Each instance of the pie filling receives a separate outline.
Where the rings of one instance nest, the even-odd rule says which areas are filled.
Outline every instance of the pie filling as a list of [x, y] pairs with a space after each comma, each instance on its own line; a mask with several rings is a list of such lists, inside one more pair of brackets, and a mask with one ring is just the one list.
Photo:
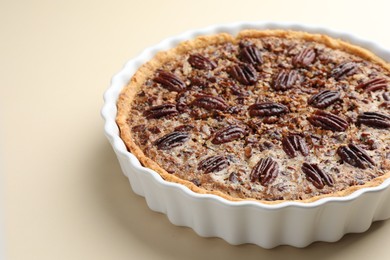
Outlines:
[[142, 82], [132, 80], [128, 88], [136, 89], [127, 108], [118, 110], [125, 115], [126, 134], [121, 126], [121, 134], [132, 137], [126, 143], [131, 151], [134, 146], [142, 151], [142, 155], [156, 163], [167, 176], [171, 175], [198, 191], [222, 194], [231, 199], [252, 199], [268, 201], [303, 200], [336, 193], [366, 184], [390, 172], [390, 117], [389, 68], [372, 60], [360, 56], [352, 51], [331, 48], [324, 43], [300, 37], [284, 37], [276, 35], [270, 35], [241, 37], [191, 48], [184, 52], [172, 52], [157, 66], [149, 65], [148, 74]]

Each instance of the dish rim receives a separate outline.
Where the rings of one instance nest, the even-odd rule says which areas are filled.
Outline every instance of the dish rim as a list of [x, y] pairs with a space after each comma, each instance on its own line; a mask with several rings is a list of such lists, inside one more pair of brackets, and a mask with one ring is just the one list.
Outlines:
[[208, 199], [217, 201], [229, 207], [260, 207], [261, 209], [276, 210], [290, 207], [307, 208], [315, 208], [331, 202], [344, 203], [352, 201], [366, 193], [379, 192], [387, 189], [390, 185], [390, 178], [384, 180], [381, 184], [371, 187], [363, 187], [345, 196], [339, 197], [326, 197], [310, 202], [286, 201], [274, 204], [267, 204], [260, 201], [252, 200], [245, 200], [235, 201], [229, 200], [214, 194], [203, 194], [195, 192], [184, 185], [164, 180], [157, 172], [141, 165], [140, 161], [131, 153], [127, 150], [126, 146], [119, 135], [119, 129], [115, 121], [117, 110], [116, 103], [122, 89], [127, 85], [131, 78], [140, 66], [152, 58], [157, 52], [167, 50], [175, 46], [179, 43], [203, 35], [210, 35], [218, 33], [225, 32], [235, 36], [240, 31], [246, 29], [256, 29], [260, 30], [273, 29], [280, 29], [300, 31], [304, 31], [309, 33], [324, 34], [334, 38], [349, 42], [369, 50], [384, 60], [390, 63], [390, 51], [374, 41], [367, 40], [350, 33], [344, 31], [340, 31], [321, 26], [292, 22], [269, 22], [265, 21], [249, 22], [248, 21], [213, 25], [203, 28], [190, 30], [175, 36], [170, 37], [152, 46], [145, 49], [135, 57], [126, 62], [120, 71], [113, 76], [109, 87], [104, 94], [104, 103], [101, 114], [105, 122], [104, 126], [105, 134], [111, 143], [116, 153], [127, 158], [134, 168], [142, 173], [150, 174], [157, 183], [171, 188], [178, 189], [195, 199]]

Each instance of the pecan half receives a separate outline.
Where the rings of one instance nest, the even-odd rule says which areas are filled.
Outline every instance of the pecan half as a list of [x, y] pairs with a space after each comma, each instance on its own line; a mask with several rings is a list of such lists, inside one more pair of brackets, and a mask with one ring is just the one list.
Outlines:
[[216, 156], [211, 156], [206, 158], [199, 162], [198, 166], [198, 170], [200, 170], [204, 172], [205, 174], [213, 172], [218, 172], [226, 168], [229, 164], [227, 159], [223, 156], [219, 155], [214, 155]]
[[217, 66], [217, 64], [213, 61], [199, 54], [194, 54], [189, 56], [188, 61], [192, 67], [197, 69], [204, 70], [212, 70], [216, 68]]
[[271, 86], [274, 90], [283, 91], [290, 89], [300, 80], [300, 76], [298, 72], [294, 70], [286, 71], [288, 70], [281, 70], [272, 81]]
[[297, 134], [291, 134], [293, 135], [286, 136], [282, 139], [282, 143], [283, 149], [286, 153], [288, 156], [292, 158], [297, 156], [297, 152], [300, 152], [303, 156], [307, 156], [309, 152], [308, 149], [307, 145], [303, 137]]
[[279, 167], [276, 161], [275, 162], [272, 158], [268, 157], [269, 158], [264, 158], [260, 159], [258, 163], [256, 164], [252, 170], [250, 175], [250, 179], [252, 182], [259, 181], [260, 181], [261, 185], [266, 186], [272, 182], [277, 176], [279, 172]]
[[227, 109], [229, 107], [228, 106], [223, 98], [215, 96], [209, 95], [197, 95], [195, 99], [191, 104], [195, 106], [197, 106], [203, 108], [207, 110], [219, 110], [223, 111]]
[[144, 111], [144, 116], [148, 119], [152, 119], [152, 118], [156, 119], [167, 116], [171, 115], [175, 115], [179, 113], [178, 112], [176, 109], [176, 105], [172, 104], [161, 104], [163, 105], [154, 106]]
[[179, 146], [183, 145], [185, 142], [189, 140], [189, 134], [186, 132], [179, 131], [175, 131], [170, 133], [169, 133], [158, 139], [154, 142], [154, 146], [155, 144], [159, 150], [166, 150]]
[[242, 138], [246, 135], [246, 131], [242, 128], [238, 126], [234, 125], [230, 126], [229, 126], [218, 131], [214, 134], [214, 137], [211, 142], [214, 144], [221, 144], [229, 142]]
[[260, 103], [256, 103], [248, 107], [250, 117], [258, 116], [263, 117], [273, 116], [283, 114], [289, 112], [289, 111], [288, 107], [282, 104], [274, 102], [264, 102]]
[[377, 128], [385, 129], [390, 128], [390, 116], [381, 113], [375, 112], [365, 112], [359, 115], [358, 114], [357, 122], [358, 124], [362, 124], [366, 125], [370, 127]]
[[329, 175], [325, 173], [319, 168], [317, 164], [315, 164], [303, 163], [302, 167], [301, 168], [303, 172], [306, 176], [306, 179], [310, 181], [316, 188], [321, 189], [322, 190], [326, 183], [328, 186], [333, 186], [334, 182], [333, 178]]
[[345, 131], [348, 127], [349, 126], [348, 122], [340, 117], [330, 113], [319, 110], [316, 111], [316, 112], [309, 117], [308, 116], [308, 121], [313, 125], [324, 129], [329, 130], [336, 132], [341, 132]]
[[343, 161], [355, 167], [363, 169], [369, 168], [373, 166], [375, 166], [375, 164], [371, 157], [360, 147], [354, 144], [350, 144], [347, 146], [341, 146], [337, 149], [337, 153]]
[[387, 87], [387, 80], [384, 78], [376, 78], [369, 80], [362, 83], [357, 86], [356, 85], [356, 89], [362, 89], [366, 92], [370, 92], [378, 90], [386, 89]]
[[311, 47], [306, 47], [297, 54], [292, 60], [292, 64], [296, 67], [305, 67], [313, 63], [316, 57], [316, 54], [315, 50]]
[[324, 90], [314, 95], [308, 100], [308, 104], [312, 106], [312, 107], [319, 108], [323, 109], [331, 105], [337, 101], [340, 97], [340, 93], [341, 92], [337, 91]]
[[333, 69], [330, 76], [337, 80], [341, 79], [346, 76], [349, 76], [355, 73], [357, 69], [357, 64], [353, 62], [346, 62], [339, 65]]
[[263, 62], [263, 60], [259, 50], [256, 46], [252, 45], [248, 45], [241, 48], [239, 56], [242, 61], [255, 65], [258, 64], [262, 64]]
[[153, 79], [155, 82], [159, 83], [165, 88], [171, 91], [173, 91], [180, 92], [186, 88], [186, 85], [179, 77], [172, 73], [165, 71], [159, 71], [157, 76]]
[[229, 66], [228, 72], [230, 76], [237, 80], [239, 82], [245, 85], [250, 85], [254, 84], [257, 80], [257, 73], [253, 66], [250, 64], [237, 64], [230, 67]]

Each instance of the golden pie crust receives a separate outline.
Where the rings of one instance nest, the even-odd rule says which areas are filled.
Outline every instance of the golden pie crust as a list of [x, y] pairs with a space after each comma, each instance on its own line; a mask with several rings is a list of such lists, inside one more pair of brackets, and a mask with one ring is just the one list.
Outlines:
[[[204, 194], [214, 194], [231, 201], [241, 201], [245, 200], [258, 201], [262, 203], [271, 204], [284, 202], [287, 200], [259, 200], [251, 198], [240, 198], [218, 190], [207, 190], [194, 184], [193, 182], [180, 178], [173, 174], [168, 172], [152, 159], [147, 156], [137, 144], [132, 133], [131, 117], [130, 113], [134, 99], [142, 88], [145, 81], [153, 77], [158, 69], [165, 63], [187, 54], [188, 52], [204, 48], [211, 45], [215, 45], [227, 43], [237, 44], [243, 39], [253, 38], [276, 37], [290, 39], [297, 39], [322, 44], [330, 48], [348, 53], [359, 57], [367, 61], [380, 66], [386, 71], [390, 72], [390, 64], [386, 62], [369, 51], [360, 47], [350, 44], [341, 40], [331, 38], [325, 35], [295, 31], [279, 30], [243, 30], [235, 37], [226, 33], [222, 33], [209, 36], [201, 36], [194, 39], [183, 42], [170, 50], [157, 53], [154, 58], [141, 66], [134, 75], [129, 83], [122, 91], [119, 97], [117, 104], [118, 111], [116, 121], [120, 130], [120, 136], [131, 153], [135, 155], [144, 166], [157, 172], [164, 180], [184, 185], [194, 192]], [[343, 190], [334, 192], [329, 194], [323, 194], [304, 199], [294, 200], [288, 201], [312, 202], [325, 197], [340, 197], [348, 195], [357, 190], [368, 187], [373, 187], [379, 185], [390, 176], [388, 168], [383, 175], [377, 177], [361, 185], [354, 185]]]

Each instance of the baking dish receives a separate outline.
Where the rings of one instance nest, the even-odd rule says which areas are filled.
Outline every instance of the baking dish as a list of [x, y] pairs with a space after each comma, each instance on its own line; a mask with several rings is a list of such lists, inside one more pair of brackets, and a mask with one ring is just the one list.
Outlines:
[[376, 44], [359, 38], [349, 34], [312, 26], [289, 23], [247, 22], [242, 22], [231, 24], [214, 26], [203, 29], [191, 31], [168, 39], [153, 47], [147, 49], [136, 58], [128, 62], [125, 66], [113, 79], [110, 87], [105, 94], [105, 104], [102, 110], [102, 114], [105, 120], [105, 132], [114, 149], [123, 171], [130, 181], [131, 186], [135, 193], [145, 197], [148, 205], [151, 209], [166, 214], [171, 222], [176, 225], [191, 227], [199, 235], [208, 237], [213, 236], [219, 237], [232, 244], [252, 243], [266, 248], [270, 248], [284, 244], [300, 247], [304, 247], [315, 241], [338, 241], [344, 234], [352, 232], [362, 232], [368, 229], [373, 221], [386, 219], [390, 217], [390, 210], [385, 207], [390, 204], [388, 191], [389, 179], [374, 188], [362, 188], [348, 196], [342, 197], [328, 197], [310, 203], [292, 202], [285, 202], [273, 205], [268, 205], [253, 201], [245, 201], [233, 202], [214, 195], [194, 193], [183, 185], [165, 181], [155, 172], [142, 166], [136, 157], [129, 153], [119, 136], [119, 130], [115, 123], [116, 111], [116, 101], [121, 90], [128, 82], [139, 66], [153, 57], [157, 52], [174, 47], [178, 43], [198, 36], [226, 32], [234, 35], [244, 29], [287, 29], [325, 34], [335, 38], [339, 38], [370, 50], [385, 60], [390, 61], [390, 53], [382, 47]]

